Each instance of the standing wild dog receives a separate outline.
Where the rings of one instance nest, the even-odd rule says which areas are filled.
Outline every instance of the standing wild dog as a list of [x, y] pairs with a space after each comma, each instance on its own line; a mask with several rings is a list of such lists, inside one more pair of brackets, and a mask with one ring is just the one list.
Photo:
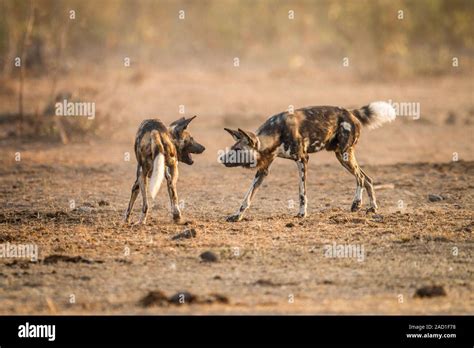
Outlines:
[[172, 123], [167, 128], [162, 122], [157, 119], [151, 119], [143, 121], [140, 126], [136, 135], [134, 148], [138, 164], [137, 165], [136, 180], [132, 187], [130, 201], [124, 217], [125, 222], [129, 222], [129, 217], [136, 199], [140, 190], [143, 200], [142, 212], [139, 223], [146, 223], [148, 208], [147, 192], [149, 178], [150, 180], [150, 192], [152, 199], [154, 199], [160, 187], [162, 181], [164, 177], [166, 178], [173, 217], [174, 221], [179, 222], [181, 215], [178, 203], [178, 199], [176, 186], [178, 178], [178, 162], [180, 161], [189, 165], [193, 164], [191, 153], [200, 154], [205, 150], [204, 146], [196, 142], [191, 135], [186, 129], [195, 116], [188, 119], [182, 118]]
[[240, 166], [249, 168], [256, 167], [257, 173], [238, 211], [227, 218], [227, 221], [240, 221], [248, 208], [256, 191], [268, 174], [269, 168], [274, 159], [278, 157], [294, 160], [297, 165], [299, 173], [299, 197], [300, 205], [298, 217], [305, 217], [307, 212], [306, 182], [307, 172], [308, 154], [323, 150], [334, 151], [338, 160], [356, 179], [356, 190], [351, 211], [357, 211], [361, 206], [363, 189], [366, 188], [370, 201], [370, 205], [367, 212], [375, 212], [377, 208], [372, 179], [359, 167], [354, 154], [354, 148], [359, 138], [362, 125], [375, 129], [384, 123], [393, 121], [396, 116], [394, 108], [386, 102], [374, 102], [359, 109], [347, 110], [343, 108], [330, 106], [320, 106], [297, 109], [294, 113], [284, 112], [271, 117], [254, 133], [240, 129], [234, 130], [225, 128], [232, 136], [236, 142], [231, 149], [218, 158], [225, 166], [230, 167]]

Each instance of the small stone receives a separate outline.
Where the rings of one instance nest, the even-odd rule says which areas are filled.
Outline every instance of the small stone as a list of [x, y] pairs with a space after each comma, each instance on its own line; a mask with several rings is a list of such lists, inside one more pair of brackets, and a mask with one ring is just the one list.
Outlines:
[[259, 279], [253, 284], [256, 285], [263, 286], [267, 286], [272, 287], [280, 285], [281, 284], [275, 283], [271, 280], [267, 279]]
[[170, 239], [174, 240], [187, 239], [194, 238], [196, 237], [196, 233], [195, 229], [187, 229], [182, 232], [177, 234]]
[[372, 217], [373, 221], [380, 222], [384, 221], [383, 220], [383, 216], [379, 214], [374, 214]]
[[201, 254], [200, 257], [204, 262], [217, 262], [218, 260], [218, 258], [216, 254], [211, 251], [206, 251]]
[[454, 125], [456, 122], [457, 117], [455, 113], [451, 111], [448, 114], [447, 118], [445, 120], [445, 124], [452, 125]]
[[76, 208], [72, 211], [76, 211], [80, 213], [90, 213], [92, 212], [92, 208], [89, 206], [81, 206]]
[[414, 295], [415, 298], [428, 298], [435, 297], [446, 296], [446, 292], [443, 286], [437, 285], [431, 285], [429, 286], [424, 286], [417, 289]]
[[444, 199], [441, 195], [435, 194], [429, 194], [428, 196], [428, 200], [431, 202], [435, 202], [442, 201]]
[[157, 291], [151, 291], [139, 301], [139, 304], [144, 307], [157, 306], [166, 306], [168, 303], [168, 299], [165, 294], [161, 291], [159, 290], [155, 290]]

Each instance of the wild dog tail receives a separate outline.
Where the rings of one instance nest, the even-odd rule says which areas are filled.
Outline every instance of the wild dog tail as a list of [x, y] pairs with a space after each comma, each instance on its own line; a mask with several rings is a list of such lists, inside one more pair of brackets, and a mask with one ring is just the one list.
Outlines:
[[380, 101], [376, 101], [378, 102], [373, 102], [359, 109], [352, 110], [352, 112], [359, 120], [363, 125], [368, 126], [369, 129], [374, 129], [380, 127], [382, 124], [394, 121], [396, 117], [396, 112], [392, 105], [386, 102]]
[[150, 180], [150, 193], [153, 200], [156, 197], [164, 177], [165, 167], [165, 163], [164, 150], [159, 132], [153, 131], [151, 134], [151, 147], [152, 151], [153, 165], [152, 174]]

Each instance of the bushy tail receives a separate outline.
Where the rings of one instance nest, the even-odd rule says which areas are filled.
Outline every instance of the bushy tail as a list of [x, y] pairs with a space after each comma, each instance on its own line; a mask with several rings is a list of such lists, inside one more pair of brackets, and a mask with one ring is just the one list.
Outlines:
[[163, 148], [160, 137], [158, 132], [152, 132], [151, 136], [152, 146], [152, 153], [154, 157], [152, 175], [151, 175], [149, 188], [152, 199], [156, 197], [164, 177], [165, 167], [165, 158], [163, 152]]
[[392, 105], [386, 102], [380, 101], [376, 101], [378, 102], [373, 102], [359, 109], [352, 110], [352, 112], [359, 120], [363, 125], [368, 126], [369, 129], [374, 129], [380, 127], [382, 124], [394, 121], [396, 117], [396, 112]]

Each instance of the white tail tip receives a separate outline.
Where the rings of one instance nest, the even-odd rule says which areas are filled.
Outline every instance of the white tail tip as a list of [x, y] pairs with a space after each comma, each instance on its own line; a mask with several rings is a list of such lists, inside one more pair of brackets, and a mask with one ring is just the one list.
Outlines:
[[150, 192], [152, 199], [155, 199], [160, 187], [164, 177], [164, 155], [160, 153], [155, 158], [153, 163], [153, 167], [152, 174], [150, 181]]
[[382, 124], [394, 121], [396, 117], [396, 111], [390, 103], [382, 101], [376, 101], [378, 102], [373, 102], [368, 105], [371, 113], [370, 114], [369, 129], [374, 129], [380, 127]]

